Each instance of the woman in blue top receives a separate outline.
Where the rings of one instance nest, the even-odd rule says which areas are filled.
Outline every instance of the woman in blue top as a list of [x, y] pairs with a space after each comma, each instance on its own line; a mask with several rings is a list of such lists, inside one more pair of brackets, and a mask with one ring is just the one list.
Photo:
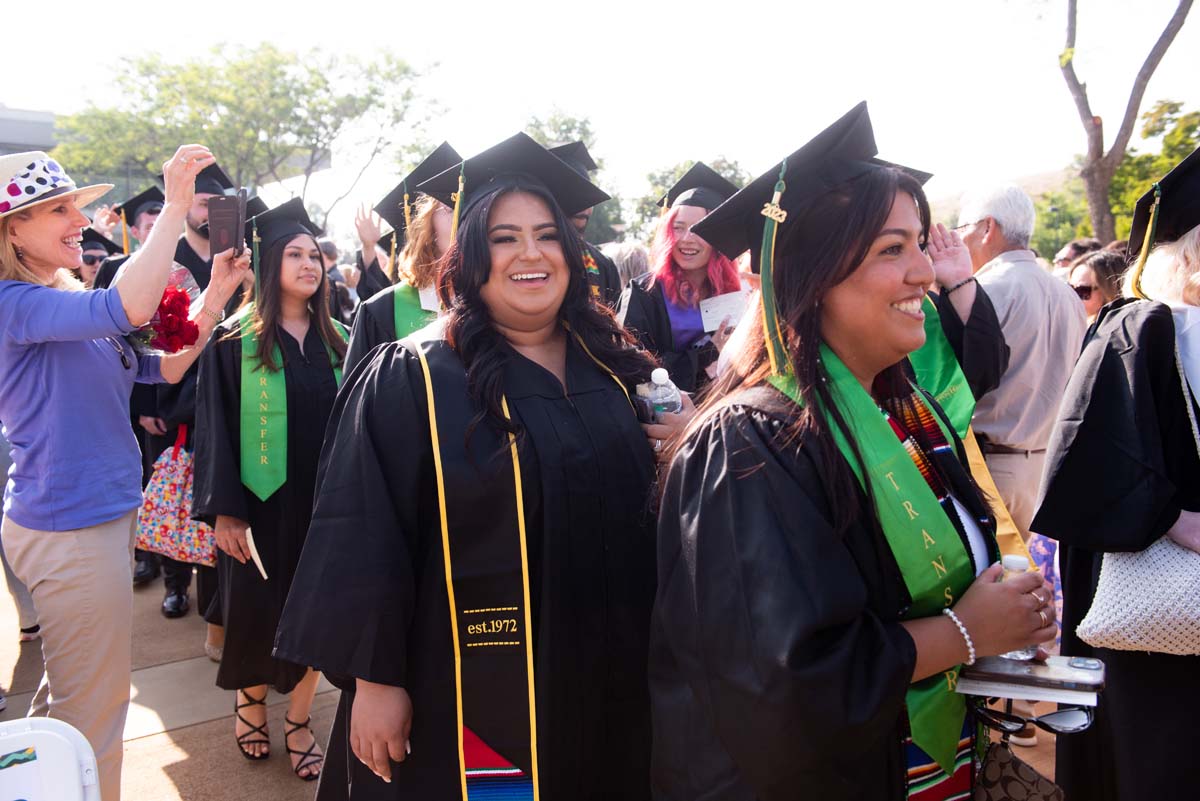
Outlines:
[[134, 382], [177, 382], [196, 359], [249, 263], [227, 251], [215, 257], [212, 281], [193, 312], [200, 332], [197, 346], [163, 357], [140, 357], [122, 338], [152, 319], [166, 287], [176, 244], [193, 195], [195, 175], [215, 160], [205, 147], [187, 144], [164, 165], [166, 202], [155, 228], [108, 289], [89, 291], [68, 271], [79, 268], [81, 232], [90, 223], [80, 209], [111, 189], [111, 184], [78, 188], [60, 166], [41, 151], [0, 156], [0, 419], [12, 447], [12, 466], [4, 492], [4, 517], [0, 534], [15, 573], [31, 590], [42, 627], [48, 707], [31, 710], [69, 722], [86, 735], [96, 752], [104, 801], [119, 801], [122, 735], [129, 700], [132, 559], [134, 525], [141, 500], [141, 457], [128, 421], [128, 402]]

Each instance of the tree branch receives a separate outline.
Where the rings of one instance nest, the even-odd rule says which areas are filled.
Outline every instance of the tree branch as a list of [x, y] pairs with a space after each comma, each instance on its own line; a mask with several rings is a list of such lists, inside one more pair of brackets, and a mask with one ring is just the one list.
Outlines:
[[[1134, 81], [1121, 125], [1108, 152], [1103, 158], [1113, 170], [1124, 155], [1136, 123], [1141, 103], [1148, 83], [1159, 64], [1181, 29], [1192, 6], [1194, 0], [1180, 0], [1179, 4], [1142, 65]], [[1072, 5], [1077, 0], [1071, 0]]]
[[378, 156], [386, 147], [390, 146], [391, 142], [386, 136], [380, 135], [377, 139], [370, 155], [344, 193], [336, 198], [326, 209], [325, 221], [335, 206], [351, 194], [359, 181]]
[[1074, 55], [1077, 21], [1077, 0], [1068, 0], [1067, 40], [1063, 52], [1060, 56], [1060, 67], [1066, 83], [1077, 109], [1088, 140], [1088, 148], [1087, 165], [1103, 157], [1103, 144], [1101, 130], [1091, 109], [1085, 85], [1080, 82], [1074, 70]]

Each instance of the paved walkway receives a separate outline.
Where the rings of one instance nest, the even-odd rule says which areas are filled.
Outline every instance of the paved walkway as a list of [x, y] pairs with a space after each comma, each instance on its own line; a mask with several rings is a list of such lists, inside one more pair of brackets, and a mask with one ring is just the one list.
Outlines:
[[[182, 619], [166, 620], [159, 611], [163, 590], [161, 579], [134, 593], [132, 702], [125, 733], [123, 801], [309, 801], [315, 792], [315, 784], [302, 782], [293, 775], [283, 744], [283, 716], [287, 706], [284, 697], [271, 696], [269, 714], [272, 747], [272, 758], [258, 763], [241, 758], [233, 738], [232, 694], [214, 687], [216, 667], [202, 652], [206, 626], [194, 612]], [[41, 675], [40, 643], [18, 645], [16, 614], [7, 591], [0, 594], [0, 686], [9, 700], [1, 721], [24, 715]], [[313, 708], [313, 725], [320, 742], [326, 742], [337, 699], [337, 691], [323, 681]], [[1053, 775], [1053, 736], [1039, 732], [1040, 744], [1034, 749], [1017, 749], [1018, 755], [1049, 777]]]

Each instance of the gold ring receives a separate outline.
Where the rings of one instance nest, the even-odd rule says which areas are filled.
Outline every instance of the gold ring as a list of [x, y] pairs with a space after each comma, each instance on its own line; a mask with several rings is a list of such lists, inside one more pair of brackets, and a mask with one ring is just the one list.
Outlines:
[[1041, 606], [1045, 605], [1045, 601], [1039, 594], [1035, 592], [1031, 592], [1031, 594], [1037, 601], [1040, 607]]
[[1048, 627], [1048, 619], [1044, 610], [1040, 609], [1039, 608], [1038, 612], [1040, 619], [1042, 628]]

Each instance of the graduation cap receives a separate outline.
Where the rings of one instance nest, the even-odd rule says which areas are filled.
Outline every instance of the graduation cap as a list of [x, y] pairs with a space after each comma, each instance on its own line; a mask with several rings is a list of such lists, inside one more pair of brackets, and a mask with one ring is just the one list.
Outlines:
[[107, 237], [90, 228], [85, 228], [82, 233], [82, 239], [81, 246], [83, 250], [94, 250], [100, 248], [106, 251], [107, 255], [114, 255], [121, 251], [121, 247]]
[[555, 155], [582, 176], [587, 178], [589, 173], [599, 168], [591, 156], [586, 145], [583, 141], [573, 141], [548, 148], [550, 153]]
[[301, 198], [296, 197], [251, 218], [246, 222], [246, 232], [247, 242], [252, 245], [257, 244], [259, 248], [266, 248], [285, 238], [306, 234], [316, 238], [324, 232], [310, 220]]
[[1177, 165], [1138, 200], [1135, 208], [1128, 245], [1129, 258], [1137, 257], [1132, 283], [1133, 293], [1144, 298], [1140, 283], [1146, 260], [1155, 243], [1175, 241], [1200, 223], [1200, 147]]
[[419, 193], [417, 187], [424, 182], [460, 163], [463, 159], [448, 142], [443, 142], [406, 176], [374, 208], [377, 213], [393, 227], [393, 233], [388, 235], [386, 250], [397, 237], [393, 235], [399, 233], [397, 245], [402, 244], [405, 233], [411, 221], [411, 205]]
[[126, 224], [132, 226], [137, 224], [138, 215], [145, 213], [159, 213], [165, 204], [165, 196], [158, 186], [151, 186], [113, 208], [114, 212], [125, 220]]
[[247, 197], [246, 206], [246, 216], [248, 220], [269, 211], [269, 206], [258, 196]]
[[877, 149], [865, 101], [858, 104], [800, 148], [739, 191], [693, 226], [693, 232], [732, 259], [755, 245], [760, 245], [757, 262], [761, 275], [764, 322], [773, 374], [780, 375], [790, 370], [775, 307], [772, 271], [776, 230], [780, 224], [785, 224], [789, 213], [842, 184], [875, 169], [894, 168], [907, 172], [923, 184], [931, 174], [902, 167], [876, 158]]
[[658, 201], [663, 208], [685, 205], [699, 207], [711, 211], [738, 191], [738, 187], [702, 162], [696, 162]]
[[526, 134], [519, 133], [419, 185], [420, 190], [455, 208], [454, 231], [460, 217], [493, 188], [531, 182], [545, 187], [566, 215], [570, 216], [609, 199], [608, 195]]
[[214, 162], [199, 172], [195, 180], [195, 192], [208, 194], [225, 195], [236, 188], [229, 176]]

